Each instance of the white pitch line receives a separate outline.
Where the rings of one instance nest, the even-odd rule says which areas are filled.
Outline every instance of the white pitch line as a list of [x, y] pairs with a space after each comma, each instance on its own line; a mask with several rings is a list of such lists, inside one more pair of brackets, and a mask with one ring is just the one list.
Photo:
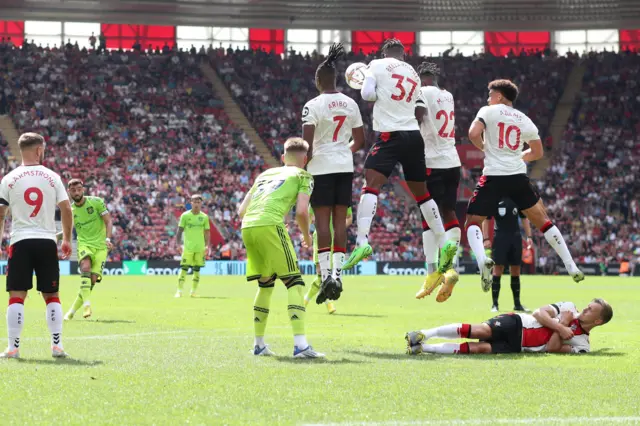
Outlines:
[[551, 424], [555, 425], [560, 424], [583, 423], [636, 423], [640, 424], [640, 416], [617, 416], [613, 417], [573, 417], [561, 418], [557, 417], [551, 418], [524, 418], [502, 419], [466, 419], [442, 420], [393, 421], [377, 422], [366, 421], [358, 422], [326, 423], [312, 423], [304, 424], [304, 426], [386, 426], [435, 425], [439, 426], [456, 425], [477, 425], [500, 424]]

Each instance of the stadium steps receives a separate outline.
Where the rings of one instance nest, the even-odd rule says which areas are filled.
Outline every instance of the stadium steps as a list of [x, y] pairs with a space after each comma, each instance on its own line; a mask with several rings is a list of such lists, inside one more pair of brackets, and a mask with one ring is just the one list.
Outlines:
[[267, 145], [258, 134], [233, 98], [223, 81], [208, 63], [202, 61], [200, 68], [204, 76], [208, 78], [212, 84], [216, 92], [221, 98], [223, 102], [225, 111], [228, 116], [241, 130], [245, 132], [252, 142], [263, 159], [266, 165], [270, 167], [276, 167], [280, 165], [273, 156], [271, 151]]
[[9, 149], [12, 155], [16, 160], [21, 158], [19, 149], [18, 144], [19, 134], [11, 118], [7, 115], [0, 115], [0, 132], [8, 142]]
[[[563, 93], [556, 107], [550, 127], [550, 134], [552, 138], [552, 151], [557, 153], [563, 142], [563, 135], [573, 110], [575, 99], [581, 88], [583, 79], [586, 69], [586, 64], [580, 61], [573, 67], [570, 73]], [[530, 175], [534, 179], [542, 179], [551, 163], [551, 155], [546, 155], [535, 163]]]

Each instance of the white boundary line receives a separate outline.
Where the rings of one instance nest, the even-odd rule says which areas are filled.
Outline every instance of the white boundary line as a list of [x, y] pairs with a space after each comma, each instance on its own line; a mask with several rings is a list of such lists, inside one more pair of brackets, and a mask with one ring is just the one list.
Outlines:
[[640, 416], [589, 417], [573, 417], [561, 418], [557, 417], [551, 418], [524, 418], [502, 419], [466, 419], [442, 420], [393, 421], [377, 422], [366, 421], [358, 422], [326, 423], [311, 423], [303, 424], [306, 426], [364, 426], [388, 426], [435, 425], [439, 426], [458, 425], [478, 425], [501, 424], [547, 424], [551, 425], [579, 423], [599, 423], [603, 424], [612, 423], [636, 423], [640, 424]]

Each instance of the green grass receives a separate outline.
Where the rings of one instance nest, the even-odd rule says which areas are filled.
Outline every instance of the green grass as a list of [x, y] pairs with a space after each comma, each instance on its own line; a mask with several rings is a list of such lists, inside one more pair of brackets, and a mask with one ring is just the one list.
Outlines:
[[[462, 356], [404, 355], [404, 332], [454, 322], [480, 322], [490, 317], [490, 295], [481, 292], [478, 276], [464, 276], [450, 301], [440, 305], [432, 299], [414, 300], [422, 277], [347, 277], [337, 315], [327, 316], [324, 306], [309, 306], [307, 317], [308, 338], [317, 350], [327, 353], [326, 361], [292, 360], [291, 355], [293, 345], [286, 313], [286, 290], [279, 284], [271, 306], [267, 339], [278, 358], [261, 358], [250, 355], [253, 327], [251, 310], [255, 287], [239, 277], [202, 277], [201, 299], [173, 299], [175, 277], [108, 277], [97, 287], [93, 297], [94, 319], [76, 319], [64, 326], [64, 344], [73, 359], [56, 361], [51, 358], [42, 301], [34, 291], [26, 303], [26, 320], [20, 360], [0, 361], [0, 424], [284, 424], [362, 422], [393, 424], [466, 420], [472, 425], [504, 418], [504, 424], [513, 424], [518, 419], [569, 419], [564, 424], [590, 423], [589, 418], [615, 416], [619, 424], [640, 423], [640, 395], [640, 332], [640, 279], [590, 277], [578, 286], [567, 277], [523, 277], [523, 303], [531, 308], [568, 299], [583, 307], [592, 297], [604, 297], [614, 306], [614, 318], [611, 324], [591, 332], [592, 354], [578, 356], [556, 355]], [[63, 308], [69, 307], [77, 290], [79, 278], [65, 277], [62, 284]], [[512, 308], [508, 280], [504, 278], [501, 307]], [[4, 317], [0, 323], [0, 336], [6, 336]], [[556, 423], [549, 420], [537, 420], [538, 424]], [[609, 424], [601, 419], [592, 423]]]

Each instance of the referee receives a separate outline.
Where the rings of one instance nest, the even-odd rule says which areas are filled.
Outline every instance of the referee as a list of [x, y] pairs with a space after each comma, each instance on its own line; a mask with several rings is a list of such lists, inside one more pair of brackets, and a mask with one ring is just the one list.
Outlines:
[[494, 218], [494, 233], [493, 246], [488, 236], [489, 234], [489, 220], [484, 221], [483, 226], [484, 244], [485, 248], [492, 248], [492, 257], [495, 262], [493, 270], [492, 295], [493, 302], [491, 311], [496, 313], [499, 309], [498, 301], [501, 286], [500, 281], [506, 265], [510, 266], [511, 281], [514, 303], [513, 311], [529, 312], [520, 302], [520, 280], [522, 256], [522, 238], [518, 218], [522, 218], [522, 223], [527, 239], [527, 248], [531, 248], [532, 244], [530, 223], [511, 199], [505, 197], [500, 200], [497, 207], [497, 213]]

